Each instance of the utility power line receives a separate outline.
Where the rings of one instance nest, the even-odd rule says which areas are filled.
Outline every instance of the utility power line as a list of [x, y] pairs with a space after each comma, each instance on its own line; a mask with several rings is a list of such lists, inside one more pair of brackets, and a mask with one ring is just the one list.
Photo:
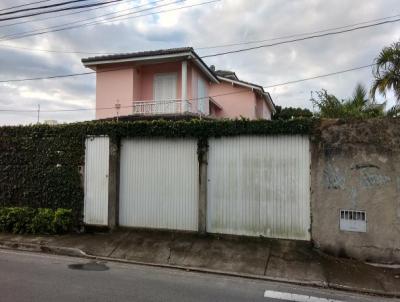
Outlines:
[[[121, 19], [120, 16], [114, 17], [107, 20], [100, 21], [84, 24], [72, 26], [67, 27], [53, 30], [46, 31], [14, 37], [2, 40], [0, 36], [0, 41], [6, 41], [11, 40], [40, 35], [53, 32], [57, 32], [71, 29], [100, 24], [116, 21], [120, 21], [124, 20], [137, 18], [147, 16], [159, 14], [168, 12], [181, 10], [183, 9], [196, 7], [221, 1], [222, 0], [210, 0], [212, 1], [202, 2], [197, 4], [189, 5], [171, 9], [158, 11], [156, 12], [134, 16], [126, 17]], [[179, 0], [170, 4], [174, 4], [186, 1], [187, 0]], [[133, 12], [126, 15], [131, 15], [139, 12]], [[145, 10], [150, 10], [149, 8]], [[150, 8], [153, 9], [155, 8]]]
[[[73, 24], [78, 24], [84, 22], [91, 20], [99, 20], [106, 16], [118, 14], [125, 11], [131, 11], [141, 7], [158, 3], [166, 1], [164, 0], [159, 0], [151, 2], [145, 4], [126, 9], [97, 16], [74, 21], [62, 24], [28, 31], [9, 34], [4, 36], [0, 36], [0, 40], [9, 40], [13, 38], [19, 38], [27, 36], [35, 35], [43, 31], [50, 31], [54, 29], [57, 29], [65, 27], [72, 27]], [[144, 9], [135, 11], [122, 15], [123, 16], [132, 14], [136, 14], [142, 12], [154, 9], [161, 7], [166, 6], [185, 1], [184, 0], [177, 1]], [[105, 20], [117, 18], [121, 16], [111, 17]], [[95, 23], [100, 21], [93, 22], [88, 23]], [[77, 28], [80, 25], [76, 25]], [[58, 30], [53, 30], [56, 31]]]
[[87, 1], [91, 1], [89, 0], [69, 0], [71, 1], [60, 2], [53, 4], [41, 6], [37, 6], [28, 8], [21, 9], [10, 11], [11, 12], [0, 13], [0, 16], [3, 15], [15, 14], [21, 12], [36, 10], [43, 10], [43, 9], [55, 7], [67, 5], [73, 3]]
[[40, 12], [32, 13], [23, 15], [8, 17], [4, 18], [0, 18], [0, 22], [2, 22], [10, 20], [20, 19], [39, 15], [52, 13], [57, 12], [72, 10], [83, 8], [99, 6], [101, 6], [109, 3], [118, 2], [122, 0], [111, 0], [113, 1], [95, 3], [68, 7], [66, 8], [62, 8]]
[[[276, 37], [268, 39], [249, 41], [233, 43], [216, 45], [204, 47], [195, 47], [196, 50], [201, 50], [217, 48], [235, 46], [257, 43], [265, 42], [267, 41], [282, 40], [282, 39], [308, 35], [325, 32], [332, 30], [347, 28], [369, 23], [377, 21], [385, 20], [400, 16], [400, 15], [395, 15], [356, 23], [327, 29], [310, 32], [307, 32]], [[41, 52], [57, 53], [76, 54], [102, 55], [113, 54], [110, 52], [93, 52], [81, 50], [76, 51], [70, 50], [44, 49], [34, 49], [27, 47], [14, 46], [2, 44], [0, 44], [0, 47], [12, 48], [17, 49], [28, 50], [34, 52], [36, 51]], [[54, 16], [49, 18], [55, 18]], [[141, 7], [138, 6], [134, 8]], [[94, 9], [99, 9], [98, 7]], [[28, 20], [24, 22], [29, 22]], [[155, 1], [154, 3], [159, 1]], [[162, 0], [160, 1], [166, 1]]]
[[[397, 20], [386, 21], [369, 25], [362, 26], [346, 30], [317, 35], [310, 36], [297, 39], [284, 41], [272, 44], [263, 45], [255, 47], [239, 49], [237, 50], [219, 53], [201, 56], [200, 58], [204, 58], [220, 56], [229, 54], [242, 52], [244, 51], [248, 51], [261, 48], [272, 47], [278, 45], [285, 44], [311, 39], [333, 35], [337, 35], [339, 34], [366, 28], [400, 21], [400, 19], [395, 19]], [[24, 79], [4, 80], [0, 80], [0, 83], [9, 82], [35, 81], [36, 80], [49, 79], [65, 77], [70, 77], [91, 74], [95, 72], [84, 72], [86, 73], [81, 73], [61, 75], [56, 76], [44, 77], [30, 78]], [[209, 3], [208, 1], [204, 3]]]
[[[17, 46], [11, 45], [0, 44], [0, 47], [25, 50], [33, 52], [43, 52], [54, 53], [77, 54], [101, 55], [105, 53], [103, 52], [76, 51], [55, 50], [51, 49], [34, 49], [30, 47]], [[39, 21], [56, 18], [77, 14], [84, 12], [105, 8], [107, 6], [115, 5], [120, 3], [110, 3], [110, 4], [99, 7], [92, 8], [76, 12], [69, 13], [56, 16], [51, 16], [43, 18], [36, 20]], [[118, 11], [118, 12], [127, 11], [139, 8], [150, 5], [167, 1], [168, 0], [159, 0], [132, 7], [131, 8]], [[32, 22], [28, 20], [17, 23], [15, 23], [4, 25], [0, 25], [0, 28], [5, 27], [11, 25], [17, 25], [25, 23]], [[121, 0], [120, 2], [132, 1], [130, 0]], [[99, 16], [94, 18], [97, 18], [105, 15]], [[113, 12], [109, 14], [114, 14]]]
[[[90, 22], [81, 24], [71, 25], [72, 24], [84, 22], [84, 20], [77, 21], [42, 29], [44, 31], [37, 30], [21, 33], [16, 33], [0, 37], [0, 41], [5, 41], [19, 39], [26, 37], [41, 35], [53, 32], [57, 32], [71, 29], [89, 26], [111, 22], [137, 18], [145, 16], [153, 15], [171, 11], [181, 10], [181, 9], [194, 7], [220, 1], [222, 0], [214, 0], [200, 3], [192, 5], [184, 6], [167, 10], [161, 11], [135, 16], [131, 16], [139, 13], [179, 3], [186, 1], [187, 0], [178, 0], [173, 2], [152, 7], [128, 13], [118, 16], [111, 17], [104, 20]], [[131, 17], [120, 18], [123, 16], [128, 16], [129, 15]]]
[[293, 34], [265, 39], [259, 40], [246, 41], [223, 44], [208, 46], [196, 47], [197, 50], [202, 50], [228, 47], [244, 45], [260, 43], [279, 40], [293, 38], [301, 36], [310, 35], [336, 30], [343, 29], [366, 24], [379, 21], [386, 20], [398, 17], [400, 17], [400, 14], [395, 15], [374, 19], [356, 23], [345, 25], [344, 26], [327, 28], [322, 30]]
[[[320, 75], [312, 77], [295, 80], [267, 86], [261, 86], [264, 88], [271, 88], [293, 84], [311, 80], [337, 75], [350, 72], [367, 68], [375, 66], [377, 64], [368, 64], [370, 65], [365, 65], [325, 74]], [[49, 110], [41, 110], [40, 112], [46, 113], [69, 112], [83, 111], [104, 110], [110, 110], [115, 109], [115, 106], [111, 107], [86, 108], [69, 109]], [[0, 112], [14, 112], [18, 113], [37, 112], [37, 109], [28, 110], [8, 109], [0, 109]], [[208, 97], [217, 97], [231, 95], [239, 94], [243, 93], [248, 92], [248, 89], [244, 89], [244, 90], [232, 92], [212, 95]], [[198, 98], [189, 98], [188, 101], [192, 101], [202, 99], [204, 99], [200, 97]], [[78, 75], [94, 74], [96, 72], [90, 72], [86, 73], [82, 73]], [[131, 105], [129, 106], [121, 106], [121, 108], [130, 108], [135, 106]], [[113, 70], [100, 71], [104, 72], [115, 71]], [[61, 77], [67, 77], [66, 75]], [[31, 79], [36, 80], [37, 79]]]
[[368, 28], [379, 26], [387, 24], [395, 23], [400, 21], [400, 19], [396, 19], [394, 20], [384, 21], [377, 23], [356, 27], [350, 29], [332, 32], [317, 35], [313, 35], [301, 38], [283, 41], [275, 43], [262, 45], [246, 48], [223, 52], [213, 54], [202, 56], [202, 58], [214, 57], [224, 55], [232, 54], [236, 53], [245, 52], [258, 49], [271, 47], [279, 45], [287, 44], [295, 42], [313, 39], [329, 36], [341, 34]]
[[[333, 32], [326, 33], [318, 35], [314, 35], [306, 37], [284, 41], [271, 44], [261, 45], [252, 47], [229, 51], [203, 56], [203, 58], [212, 57], [236, 53], [274, 46], [296, 42], [301, 41], [323, 37], [332, 35], [336, 35], [359, 30], [383, 25], [398, 22], [400, 21], [400, 19], [395, 19], [367, 25], [356, 27], [349, 29]], [[158, 14], [164, 12], [171, 10], [166, 10], [143, 15], [136, 16], [123, 18], [120, 16], [113, 17], [102, 21], [93, 22], [72, 26], [62, 28], [53, 30], [45, 31], [37, 33], [23, 35], [6, 39], [7, 36], [0, 40], [0, 41], [4, 41], [45, 34], [47, 33], [60, 31], [87, 26], [110, 22], [113, 20], [118, 21], [140, 17], [148, 15]], [[184, 8], [207, 4], [220, 1], [221, 0], [213, 0], [210, 1], [188, 6], [184, 6], [179, 8], [171, 9], [174, 10], [179, 10]], [[179, 0], [174, 3], [182, 2], [186, 0]], [[168, 5], [170, 4], [160, 5], [159, 7]], [[136, 14], [134, 13], [129, 13], [125, 15]]]
[[31, 5], [41, 3], [52, 1], [53, 0], [39, 0], [41, 1], [37, 1], [29, 3], [13, 6], [6, 8], [0, 9], [0, 11], [4, 11], [17, 8], [22, 7], [30, 6]]
[[[63, 14], [59, 15], [54, 15], [36, 19], [31, 19], [23, 21], [15, 22], [16, 23], [2, 24], [1, 23], [0, 28], [10, 27], [12, 26], [19, 25], [27, 23], [33, 23], [38, 21], [42, 21], [56, 18], [60, 18], [66, 16], [78, 14], [90, 11], [101, 9], [107, 7], [111, 5], [115, 5], [115, 3], [111, 4], [109, 4], [99, 7], [90, 8]], [[122, 0], [119, 2], [123, 3], [121, 2], [132, 1], [130, 0]], [[149, 4], [145, 4], [141, 6], [144, 6]]]
[[[6, 83], [23, 82], [28, 81], [47, 80], [52, 79], [65, 78], [79, 76], [87, 75], [91, 74], [95, 74], [97, 72], [83, 72], [81, 73], [76, 73], [61, 75], [50, 76], [44, 77], [38, 77], [21, 79], [1, 80], [0, 79], [0, 83]], [[115, 70], [108, 70], [107, 72], [112, 71], [117, 71]], [[105, 72], [107, 71], [98, 71], [101, 72]]]
[[272, 88], [289, 85], [289, 84], [293, 84], [311, 80], [316, 79], [323, 78], [331, 76], [337, 75], [367, 68], [375, 66], [377, 64], [367, 64], [369, 65], [365, 65], [348, 69], [343, 70], [335, 72], [325, 74], [312, 77], [305, 78], [291, 81], [281, 83], [262, 87], [266, 89], [271, 88]]

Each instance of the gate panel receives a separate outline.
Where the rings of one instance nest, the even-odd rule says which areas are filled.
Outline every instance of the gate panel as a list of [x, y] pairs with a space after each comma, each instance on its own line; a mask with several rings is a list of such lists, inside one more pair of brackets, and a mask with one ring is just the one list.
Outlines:
[[308, 137], [300, 136], [285, 136], [251, 137], [240, 136], [233, 138], [210, 139], [208, 170], [207, 232], [290, 239], [309, 240], [310, 216], [310, 154]]
[[196, 231], [198, 227], [198, 173], [197, 144], [196, 140], [166, 139], [126, 139], [121, 141], [120, 192], [119, 224], [123, 226]]
[[84, 204], [84, 221], [86, 224], [97, 225], [108, 225], [108, 184], [109, 162], [109, 137], [90, 137], [86, 139], [85, 146], [86, 146], [85, 153], [85, 180], [84, 187], [85, 191]]

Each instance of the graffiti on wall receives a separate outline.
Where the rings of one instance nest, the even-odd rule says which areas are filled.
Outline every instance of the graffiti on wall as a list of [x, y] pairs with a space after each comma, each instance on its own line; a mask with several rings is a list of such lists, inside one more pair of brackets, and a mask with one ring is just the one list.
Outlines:
[[362, 187], [368, 188], [385, 185], [389, 183], [392, 179], [388, 176], [384, 175], [378, 171], [381, 169], [378, 166], [369, 164], [359, 164], [354, 167], [354, 168], [360, 172], [359, 177], [360, 183]]
[[[385, 175], [380, 172], [380, 167], [372, 164], [356, 164], [350, 168], [350, 170], [358, 171], [357, 176], [359, 180], [360, 186], [366, 188], [370, 188], [382, 186], [392, 182], [391, 177]], [[331, 163], [327, 163], [323, 171], [323, 179], [324, 187], [328, 189], [337, 189], [344, 190], [346, 181], [346, 173], [342, 172], [341, 169], [330, 162]], [[398, 186], [400, 189], [400, 180], [398, 180]]]
[[332, 166], [334, 165], [330, 163], [328, 163], [323, 171], [324, 175], [323, 179], [324, 183], [324, 187], [328, 189], [341, 189], [343, 190], [345, 186], [345, 177], [343, 173], [336, 167]]

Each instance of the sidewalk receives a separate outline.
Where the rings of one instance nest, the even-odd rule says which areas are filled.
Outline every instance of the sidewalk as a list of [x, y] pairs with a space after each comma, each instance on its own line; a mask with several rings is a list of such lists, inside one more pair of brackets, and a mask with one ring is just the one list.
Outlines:
[[187, 269], [220, 273], [301, 284], [327, 287], [381, 295], [400, 296], [400, 268], [392, 269], [372, 266], [359, 262], [347, 259], [339, 259], [321, 254], [313, 249], [309, 243], [296, 241], [241, 238], [232, 238], [202, 237], [192, 234], [150, 231], [120, 230], [112, 233], [76, 234], [60, 236], [44, 236], [16, 235], [0, 233], [0, 247], [65, 254], [69, 255], [94, 257], [107, 260], [128, 261], [137, 263], [175, 267]]

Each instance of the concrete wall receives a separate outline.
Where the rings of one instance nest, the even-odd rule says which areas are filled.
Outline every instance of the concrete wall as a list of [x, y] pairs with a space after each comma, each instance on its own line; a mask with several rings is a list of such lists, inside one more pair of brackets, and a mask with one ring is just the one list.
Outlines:
[[[312, 229], [312, 238], [316, 246], [325, 252], [340, 256], [354, 257], [363, 260], [400, 263], [400, 120], [388, 119], [352, 122], [326, 121], [322, 122], [314, 138], [312, 154], [312, 193], [311, 197]], [[366, 211], [367, 223], [367, 231], [364, 233], [340, 231], [339, 226], [339, 214], [341, 209]]]

